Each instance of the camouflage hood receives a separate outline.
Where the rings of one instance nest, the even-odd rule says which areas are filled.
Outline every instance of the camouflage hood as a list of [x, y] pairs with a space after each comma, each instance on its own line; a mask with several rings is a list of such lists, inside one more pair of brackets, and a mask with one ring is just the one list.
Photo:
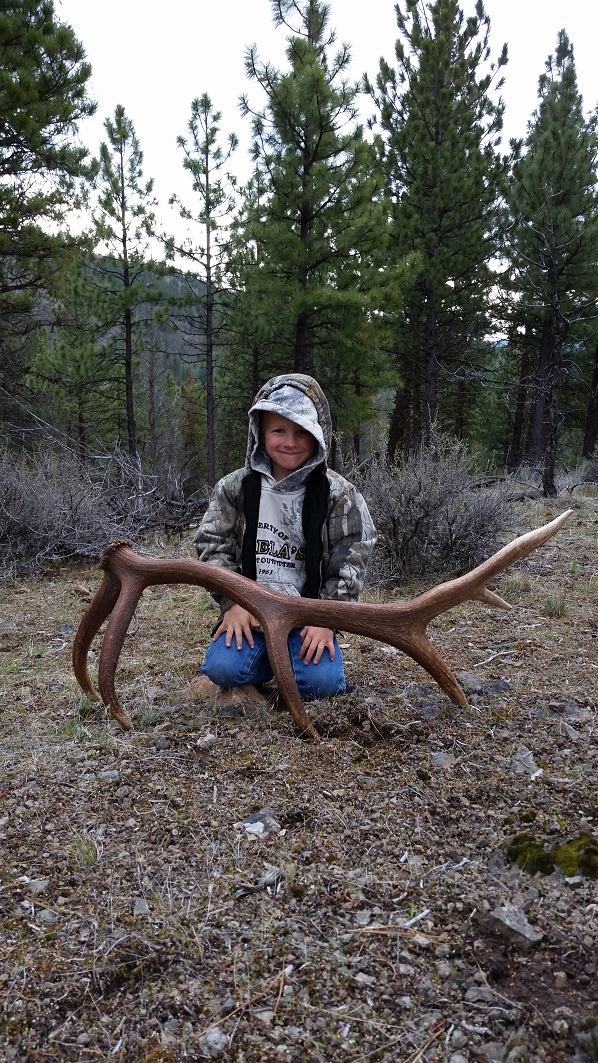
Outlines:
[[332, 428], [329, 404], [319, 384], [310, 376], [299, 374], [285, 374], [270, 379], [259, 391], [249, 412], [249, 426], [248, 443], [245, 467], [248, 471], [252, 469], [264, 473], [270, 473], [270, 462], [260, 441], [260, 414], [266, 411], [274, 412], [298, 424], [313, 435], [317, 443], [317, 449], [314, 455], [302, 468], [291, 474], [282, 482], [287, 490], [296, 486], [295, 481], [302, 482], [310, 472], [320, 464], [326, 464], [332, 437]]

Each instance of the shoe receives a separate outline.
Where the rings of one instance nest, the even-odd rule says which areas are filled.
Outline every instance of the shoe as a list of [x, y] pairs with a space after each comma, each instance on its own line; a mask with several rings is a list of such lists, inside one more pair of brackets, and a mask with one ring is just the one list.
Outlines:
[[206, 675], [201, 675], [190, 681], [190, 688], [193, 699], [199, 702], [211, 702], [217, 707], [235, 715], [245, 716], [246, 711], [266, 706], [268, 702], [267, 698], [253, 685], [224, 688], [214, 683]]
[[200, 675], [191, 680], [189, 685], [193, 700], [200, 702], [214, 700], [223, 691], [218, 685], [214, 683], [205, 675]]

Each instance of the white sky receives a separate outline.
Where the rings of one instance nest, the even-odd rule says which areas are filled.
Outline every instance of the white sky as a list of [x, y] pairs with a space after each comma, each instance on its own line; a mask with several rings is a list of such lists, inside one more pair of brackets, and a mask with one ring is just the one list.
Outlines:
[[[173, 191], [193, 208], [176, 136], [186, 134], [192, 100], [206, 91], [221, 114], [223, 132], [236, 131], [241, 143], [229, 166], [242, 181], [249, 175], [249, 118], [241, 119], [237, 99], [246, 90], [257, 107], [263, 103], [258, 87], [245, 80], [244, 53], [248, 45], [257, 43], [261, 58], [284, 68], [285, 30], [272, 27], [270, 0], [169, 0], [168, 4], [149, 0], [55, 0], [57, 18], [72, 25], [93, 67], [90, 95], [98, 102], [97, 116], [80, 125], [81, 138], [95, 155], [105, 134], [102, 124], [120, 102], [133, 123], [144, 157], [144, 178], [154, 178], [160, 220], [166, 229], [176, 226], [174, 213], [166, 204]], [[592, 0], [486, 0], [485, 8], [491, 19], [492, 58], [497, 57], [504, 42], [509, 46], [509, 63], [504, 71], [505, 137], [522, 136], [537, 102], [537, 83], [548, 55], [554, 52], [558, 30], [565, 28], [574, 46], [578, 79], [586, 113], [598, 104], [598, 67], [595, 56], [598, 21], [598, 5]], [[381, 54], [394, 66], [394, 46], [397, 34], [394, 0], [329, 0], [332, 26], [337, 29], [337, 41], [350, 43], [353, 57], [351, 73], [356, 81], [365, 71], [373, 78], [377, 72]], [[466, 15], [472, 13], [475, 0], [461, 0]], [[372, 113], [371, 103], [364, 99], [364, 117]]]

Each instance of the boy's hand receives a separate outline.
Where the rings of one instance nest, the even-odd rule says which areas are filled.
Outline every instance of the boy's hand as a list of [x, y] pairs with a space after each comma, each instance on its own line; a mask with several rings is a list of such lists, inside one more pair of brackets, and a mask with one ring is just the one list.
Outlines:
[[234, 603], [224, 614], [220, 623], [211, 640], [216, 641], [222, 633], [226, 633], [226, 646], [230, 647], [234, 637], [238, 651], [242, 646], [242, 639], [244, 634], [250, 647], [254, 648], [252, 629], [260, 628], [260, 622], [243, 607]]
[[328, 628], [309, 626], [305, 626], [300, 633], [302, 640], [302, 645], [299, 656], [307, 664], [311, 663], [318, 664], [322, 656], [324, 649], [328, 648], [331, 660], [335, 658], [334, 639], [334, 631]]

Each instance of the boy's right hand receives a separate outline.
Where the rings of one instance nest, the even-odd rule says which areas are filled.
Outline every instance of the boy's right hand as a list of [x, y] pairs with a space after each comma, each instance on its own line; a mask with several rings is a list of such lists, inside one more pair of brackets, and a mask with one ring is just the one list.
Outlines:
[[252, 629], [257, 629], [261, 626], [258, 620], [244, 608], [237, 604], [233, 604], [224, 614], [220, 623], [211, 640], [216, 641], [222, 633], [226, 633], [226, 648], [231, 646], [234, 637], [238, 651], [242, 648], [242, 639], [244, 634], [250, 648], [254, 648]]

